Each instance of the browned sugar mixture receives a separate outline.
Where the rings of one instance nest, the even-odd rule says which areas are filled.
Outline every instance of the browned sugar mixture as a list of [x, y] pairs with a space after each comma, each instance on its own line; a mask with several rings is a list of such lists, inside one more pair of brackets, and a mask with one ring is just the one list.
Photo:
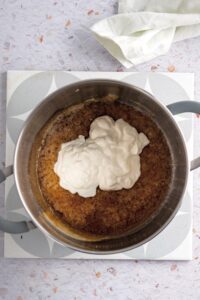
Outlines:
[[[69, 114], [68, 109], [64, 109], [56, 114], [48, 123], [48, 130], [43, 130], [43, 141], [38, 154], [37, 168], [38, 181], [44, 198], [55, 211], [60, 213], [63, 219], [73, 228], [86, 233], [101, 234], [118, 234], [141, 224], [159, 208], [165, 196], [170, 183], [171, 173], [171, 159], [169, 149], [164, 136], [161, 131], [151, 119], [133, 108], [119, 103], [109, 103], [98, 101], [100, 102], [87, 102], [80, 108]], [[131, 189], [116, 191], [104, 191], [97, 189], [96, 197], [84, 198], [77, 194], [73, 194], [59, 186], [59, 178], [53, 170], [61, 144], [77, 138], [80, 135], [88, 137], [89, 130], [91, 122], [96, 118], [103, 115], [107, 115], [111, 117], [115, 120], [121, 118], [133, 126], [140, 132], [144, 132], [150, 141], [149, 145], [145, 147], [141, 155], [141, 175], [139, 179]]]

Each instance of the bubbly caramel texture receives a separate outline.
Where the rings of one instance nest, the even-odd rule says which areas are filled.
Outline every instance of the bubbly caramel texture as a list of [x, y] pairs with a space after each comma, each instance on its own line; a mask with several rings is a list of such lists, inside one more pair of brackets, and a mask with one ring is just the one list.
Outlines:
[[[56, 113], [47, 123], [42, 132], [42, 141], [38, 152], [36, 165], [39, 185], [44, 198], [54, 211], [58, 213], [63, 220], [73, 228], [85, 233], [108, 235], [114, 235], [122, 233], [144, 223], [149, 217], [157, 211], [163, 202], [167, 193], [170, 184], [172, 171], [172, 163], [169, 149], [165, 137], [160, 129], [151, 118], [129, 106], [115, 102], [92, 101], [87, 102], [73, 110], [66, 108]], [[141, 176], [132, 188], [115, 191], [103, 191], [98, 188], [95, 197], [84, 198], [77, 194], [73, 194], [59, 186], [59, 178], [54, 171], [54, 165], [57, 159], [61, 144], [75, 139], [80, 135], [88, 137], [90, 126], [93, 120], [106, 114], [116, 120], [121, 118], [136, 128], [138, 132], [143, 132], [148, 138], [150, 142], [143, 150], [141, 154]], [[97, 163], [101, 164], [101, 160]]]

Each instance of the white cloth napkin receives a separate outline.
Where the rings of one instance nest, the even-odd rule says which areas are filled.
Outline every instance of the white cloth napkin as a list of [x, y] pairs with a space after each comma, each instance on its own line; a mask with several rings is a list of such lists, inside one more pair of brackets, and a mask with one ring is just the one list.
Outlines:
[[200, 0], [119, 0], [118, 14], [105, 19], [98, 22], [91, 27], [92, 32], [94, 33], [97, 40], [119, 61], [127, 68], [147, 61], [161, 55], [165, 54], [169, 49], [172, 43], [178, 41], [200, 35]]

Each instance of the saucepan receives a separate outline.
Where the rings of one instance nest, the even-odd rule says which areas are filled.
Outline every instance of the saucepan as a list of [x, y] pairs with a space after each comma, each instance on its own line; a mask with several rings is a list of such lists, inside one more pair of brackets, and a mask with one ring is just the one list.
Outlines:
[[[0, 182], [4, 181], [6, 177], [14, 173], [15, 180], [18, 192], [22, 202], [30, 217], [30, 221], [13, 222], [0, 217], [0, 230], [14, 234], [17, 234], [38, 228], [46, 235], [52, 238], [59, 243], [75, 250], [97, 254], [108, 254], [120, 252], [135, 248], [149, 241], [165, 228], [174, 217], [181, 204], [182, 198], [184, 194], [188, 179], [189, 172], [200, 166], [200, 157], [189, 162], [185, 141], [180, 129], [173, 116], [177, 114], [187, 112], [200, 113], [200, 103], [193, 101], [186, 101], [178, 102], [165, 106], [152, 95], [138, 87], [119, 81], [99, 79], [90, 80], [80, 81], [66, 86], [51, 94], [38, 105], [29, 116], [19, 136], [15, 151], [14, 161], [14, 165], [1, 170]], [[58, 220], [55, 220], [45, 213], [44, 208], [37, 199], [37, 191], [33, 190], [30, 182], [29, 165], [30, 152], [36, 135], [54, 113], [62, 108], [80, 103], [88, 99], [95, 98], [101, 98], [109, 94], [115, 95], [119, 102], [132, 106], [150, 116], [158, 125], [164, 133], [170, 149], [173, 167], [171, 185], [165, 199], [163, 199], [163, 205], [150, 221], [134, 231], [117, 237], [103, 240], [90, 240], [77, 238], [75, 234], [70, 234], [65, 224]]]

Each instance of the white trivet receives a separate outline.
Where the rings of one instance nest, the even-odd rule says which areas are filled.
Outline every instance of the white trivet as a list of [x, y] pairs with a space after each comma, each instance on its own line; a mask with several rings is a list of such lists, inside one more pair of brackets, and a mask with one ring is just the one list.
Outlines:
[[[178, 101], [193, 99], [194, 81], [194, 75], [186, 73], [155, 73], [109, 72], [75, 72], [53, 71], [9, 71], [7, 74], [7, 116], [6, 139], [6, 166], [12, 164], [15, 145], [17, 138], [24, 121], [35, 106], [45, 97], [57, 89], [69, 83], [84, 79], [105, 78], [121, 80], [135, 85], [147, 90], [166, 105]], [[5, 234], [4, 243], [4, 256], [16, 258], [36, 258], [41, 257], [45, 258], [86, 259], [139, 259], [174, 260], [188, 260], [192, 259], [192, 209], [193, 187], [192, 173], [189, 177], [187, 189], [181, 206], [177, 214], [170, 224], [157, 236], [148, 243], [133, 250], [119, 254], [100, 256], [77, 252], [62, 246], [54, 242], [37, 229], [21, 235], [17, 235]], [[6, 214], [9, 219], [14, 221], [21, 220], [29, 217], [25, 211], [18, 195], [13, 176], [6, 179], [5, 200]], [[193, 156], [193, 119], [191, 114], [184, 114], [175, 117], [185, 137], [189, 156], [192, 160]]]

